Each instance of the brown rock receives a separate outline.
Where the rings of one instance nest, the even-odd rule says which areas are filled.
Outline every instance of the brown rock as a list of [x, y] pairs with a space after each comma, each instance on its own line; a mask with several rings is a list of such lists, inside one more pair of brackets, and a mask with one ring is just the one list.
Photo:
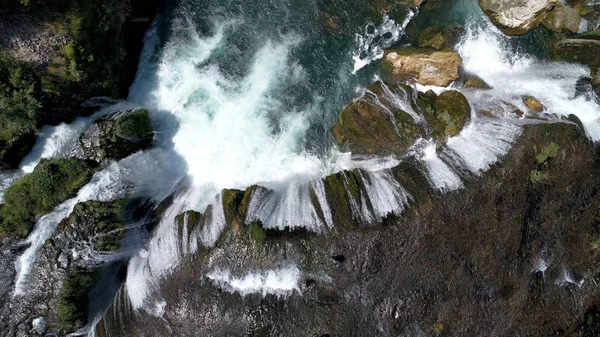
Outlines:
[[418, 83], [424, 85], [447, 86], [453, 81], [459, 79], [459, 68], [462, 63], [462, 59], [458, 53], [454, 52], [439, 52], [410, 49], [408, 50], [391, 50], [387, 51], [384, 59], [384, 65], [389, 68], [390, 72], [398, 79], [415, 78]]
[[540, 113], [544, 111], [545, 109], [544, 105], [537, 99], [536, 98], [532, 96], [528, 96], [523, 99], [523, 103], [526, 105], [530, 112], [535, 113]]

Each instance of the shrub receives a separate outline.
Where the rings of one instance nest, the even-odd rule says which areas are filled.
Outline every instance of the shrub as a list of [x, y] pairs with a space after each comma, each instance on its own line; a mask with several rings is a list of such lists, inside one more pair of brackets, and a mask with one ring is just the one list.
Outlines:
[[2, 220], [0, 229], [12, 235], [21, 236], [27, 235], [36, 217], [49, 212], [62, 202], [72, 196], [84, 185], [88, 182], [94, 172], [94, 168], [88, 163], [80, 160], [68, 158], [64, 159], [42, 160], [36, 167], [32, 173], [17, 181], [6, 190], [4, 194], [5, 205], [0, 211]]
[[6, 55], [0, 54], [0, 149], [4, 148], [17, 138], [36, 129], [41, 105], [38, 98], [39, 92], [35, 76], [23, 65], [17, 62], [12, 58]]
[[89, 299], [88, 294], [98, 279], [99, 273], [98, 269], [87, 270], [71, 269], [68, 273], [63, 283], [62, 291], [57, 306], [57, 310], [60, 328], [71, 331], [82, 328], [87, 322]]
[[151, 121], [147, 110], [143, 109], [129, 112], [117, 118], [115, 130], [116, 135], [122, 138], [131, 139], [138, 139], [145, 138], [153, 132]]

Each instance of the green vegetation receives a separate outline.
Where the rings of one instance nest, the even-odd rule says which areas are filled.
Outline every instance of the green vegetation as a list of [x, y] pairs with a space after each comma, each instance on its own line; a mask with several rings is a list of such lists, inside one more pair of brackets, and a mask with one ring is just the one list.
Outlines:
[[41, 107], [39, 87], [34, 74], [28, 70], [26, 66], [17, 62], [12, 58], [6, 55], [0, 54], [0, 162], [5, 162], [5, 157], [10, 149], [14, 149], [22, 138], [33, 133], [37, 126]]
[[84, 185], [88, 182], [94, 172], [94, 168], [89, 163], [74, 159], [55, 159], [51, 160], [42, 160], [32, 173], [17, 181], [5, 191], [4, 198], [5, 203], [0, 212], [0, 230], [12, 235], [21, 236], [27, 235], [36, 217], [47, 213], [62, 202], [72, 196]]
[[541, 148], [539, 152], [537, 146], [534, 146], [534, 150], [536, 154], [536, 160], [538, 164], [541, 164], [545, 162], [550, 158], [552, 158], [556, 156], [558, 150], [558, 146], [556, 143], [552, 142], [550, 144], [545, 146]]
[[99, 272], [96, 268], [92, 270], [70, 270], [64, 281], [62, 291], [59, 299], [57, 308], [59, 320], [59, 324], [61, 328], [70, 331], [76, 330], [83, 327], [87, 322], [87, 316], [89, 301], [88, 294], [98, 279]]
[[432, 329], [435, 335], [436, 336], [437, 336], [441, 335], [444, 330], [444, 325], [442, 323], [438, 322], [436, 324], [435, 322], [433, 329]]
[[147, 110], [142, 109], [130, 112], [118, 117], [116, 121], [115, 134], [119, 137], [127, 139], [138, 139], [148, 137], [153, 131], [152, 124]]
[[248, 227], [249, 235], [250, 239], [259, 245], [263, 243], [265, 238], [266, 238], [266, 234], [265, 231], [260, 224], [253, 224]]

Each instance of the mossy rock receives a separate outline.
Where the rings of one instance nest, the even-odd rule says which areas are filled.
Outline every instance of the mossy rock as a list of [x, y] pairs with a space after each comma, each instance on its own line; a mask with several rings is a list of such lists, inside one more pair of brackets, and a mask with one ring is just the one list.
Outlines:
[[254, 223], [248, 226], [248, 231], [249, 239], [253, 241], [254, 243], [259, 244], [259, 245], [263, 243], [266, 237], [267, 236], [265, 231], [262, 226], [258, 223]]
[[425, 117], [439, 139], [443, 139], [446, 137], [451, 137], [457, 135], [462, 129], [470, 118], [471, 109], [469, 103], [463, 94], [455, 90], [450, 90], [442, 93], [436, 98], [433, 104], [434, 113], [425, 113]]
[[551, 56], [554, 60], [579, 63], [589, 67], [591, 70], [593, 77], [600, 69], [600, 49], [600, 40], [584, 38], [579, 38], [575, 39], [567, 39], [557, 42]]
[[240, 190], [234, 189], [225, 189], [221, 191], [223, 207], [225, 216], [226, 224], [231, 225], [235, 222], [239, 225], [244, 221], [246, 214], [241, 214], [240, 209], [244, 198], [245, 192]]
[[144, 109], [140, 109], [127, 112], [117, 118], [115, 122], [115, 129], [114, 131], [116, 136], [130, 140], [138, 140], [149, 137], [153, 132], [152, 123], [148, 111]]
[[[382, 89], [383, 83], [378, 82], [368, 87], [369, 91], [363, 97], [347, 106], [340, 114], [337, 122], [332, 129], [333, 136], [339, 146], [344, 150], [350, 151], [354, 154], [402, 154], [414, 143], [418, 135], [418, 131], [411, 116], [391, 104], [386, 104], [386, 99]], [[390, 84], [389, 90], [400, 89]]]
[[600, 41], [600, 29], [596, 29], [591, 31], [585, 32], [576, 36], [577, 39], [587, 39], [596, 40]]
[[325, 177], [324, 181], [327, 200], [332, 212], [333, 221], [337, 228], [343, 228], [354, 224], [352, 210], [350, 202], [351, 198], [360, 203], [362, 193], [360, 179], [361, 179], [356, 170], [350, 171], [345, 170]]
[[76, 204], [70, 216], [59, 223], [58, 228], [58, 233], [73, 232], [79, 237], [90, 238], [90, 242], [95, 242], [95, 249], [98, 251], [115, 251], [120, 248], [122, 239], [126, 233], [126, 223], [122, 217], [126, 208], [129, 203], [129, 199], [120, 199], [111, 202], [89, 201]]
[[444, 26], [434, 25], [436, 26], [431, 26], [422, 31], [419, 36], [418, 43], [419, 48], [427, 48], [437, 50], [452, 50], [457, 43], [459, 42], [461, 33], [463, 32], [463, 28]]
[[64, 201], [76, 194], [78, 190], [86, 184], [91, 178], [96, 169], [94, 163], [71, 158], [50, 159], [42, 159], [33, 172], [18, 180], [5, 191], [4, 196], [5, 205], [2, 209], [0, 230], [18, 236], [26, 236], [37, 217], [47, 213]]
[[147, 110], [130, 110], [118, 113], [118, 117], [114, 120], [111, 116], [96, 121], [80, 138], [80, 144], [86, 156], [91, 159], [100, 162], [105, 162], [111, 160], [119, 160], [128, 156], [138, 151], [146, 149], [151, 146], [153, 138], [153, 131], [150, 118]]

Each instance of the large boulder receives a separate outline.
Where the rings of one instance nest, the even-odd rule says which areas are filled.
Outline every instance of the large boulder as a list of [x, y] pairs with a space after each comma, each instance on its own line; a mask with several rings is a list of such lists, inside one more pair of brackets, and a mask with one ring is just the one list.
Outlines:
[[436, 97], [433, 103], [433, 109], [425, 113], [425, 117], [432, 128], [435, 135], [442, 140], [446, 137], [451, 137], [457, 135], [463, 128], [469, 119], [470, 118], [471, 110], [469, 103], [463, 94], [455, 90], [442, 92], [438, 97]]
[[138, 151], [146, 149], [151, 145], [153, 138], [153, 131], [151, 121], [147, 110], [132, 110], [121, 112], [113, 116], [97, 120], [80, 138], [80, 144], [87, 158], [100, 162], [104, 162], [108, 160], [118, 160], [126, 157]]
[[526, 33], [539, 25], [546, 15], [556, 4], [558, 0], [480, 0], [479, 3], [484, 12], [489, 16], [493, 23], [501, 29], [505, 33], [509, 35], [521, 35]]
[[[339, 146], [356, 154], [399, 154], [405, 152], [414, 142], [418, 133], [412, 117], [406, 112], [392, 105], [385, 105], [379, 97], [384, 97], [383, 82], [377, 82], [369, 87], [366, 95], [349, 104], [340, 114], [337, 122], [332, 129], [333, 136]], [[399, 90], [413, 90], [409, 86]]]
[[542, 22], [542, 25], [547, 28], [559, 32], [567, 32], [576, 33], [579, 31], [580, 25], [582, 20], [577, 9], [559, 4], [550, 12], [549, 12]]
[[459, 79], [459, 69], [462, 63], [462, 59], [458, 53], [454, 52], [447, 52], [433, 51], [414, 49], [405, 49], [401, 50], [387, 50], [384, 60], [384, 66], [393, 77], [402, 80], [413, 78], [421, 85], [448, 86], [452, 81]]

